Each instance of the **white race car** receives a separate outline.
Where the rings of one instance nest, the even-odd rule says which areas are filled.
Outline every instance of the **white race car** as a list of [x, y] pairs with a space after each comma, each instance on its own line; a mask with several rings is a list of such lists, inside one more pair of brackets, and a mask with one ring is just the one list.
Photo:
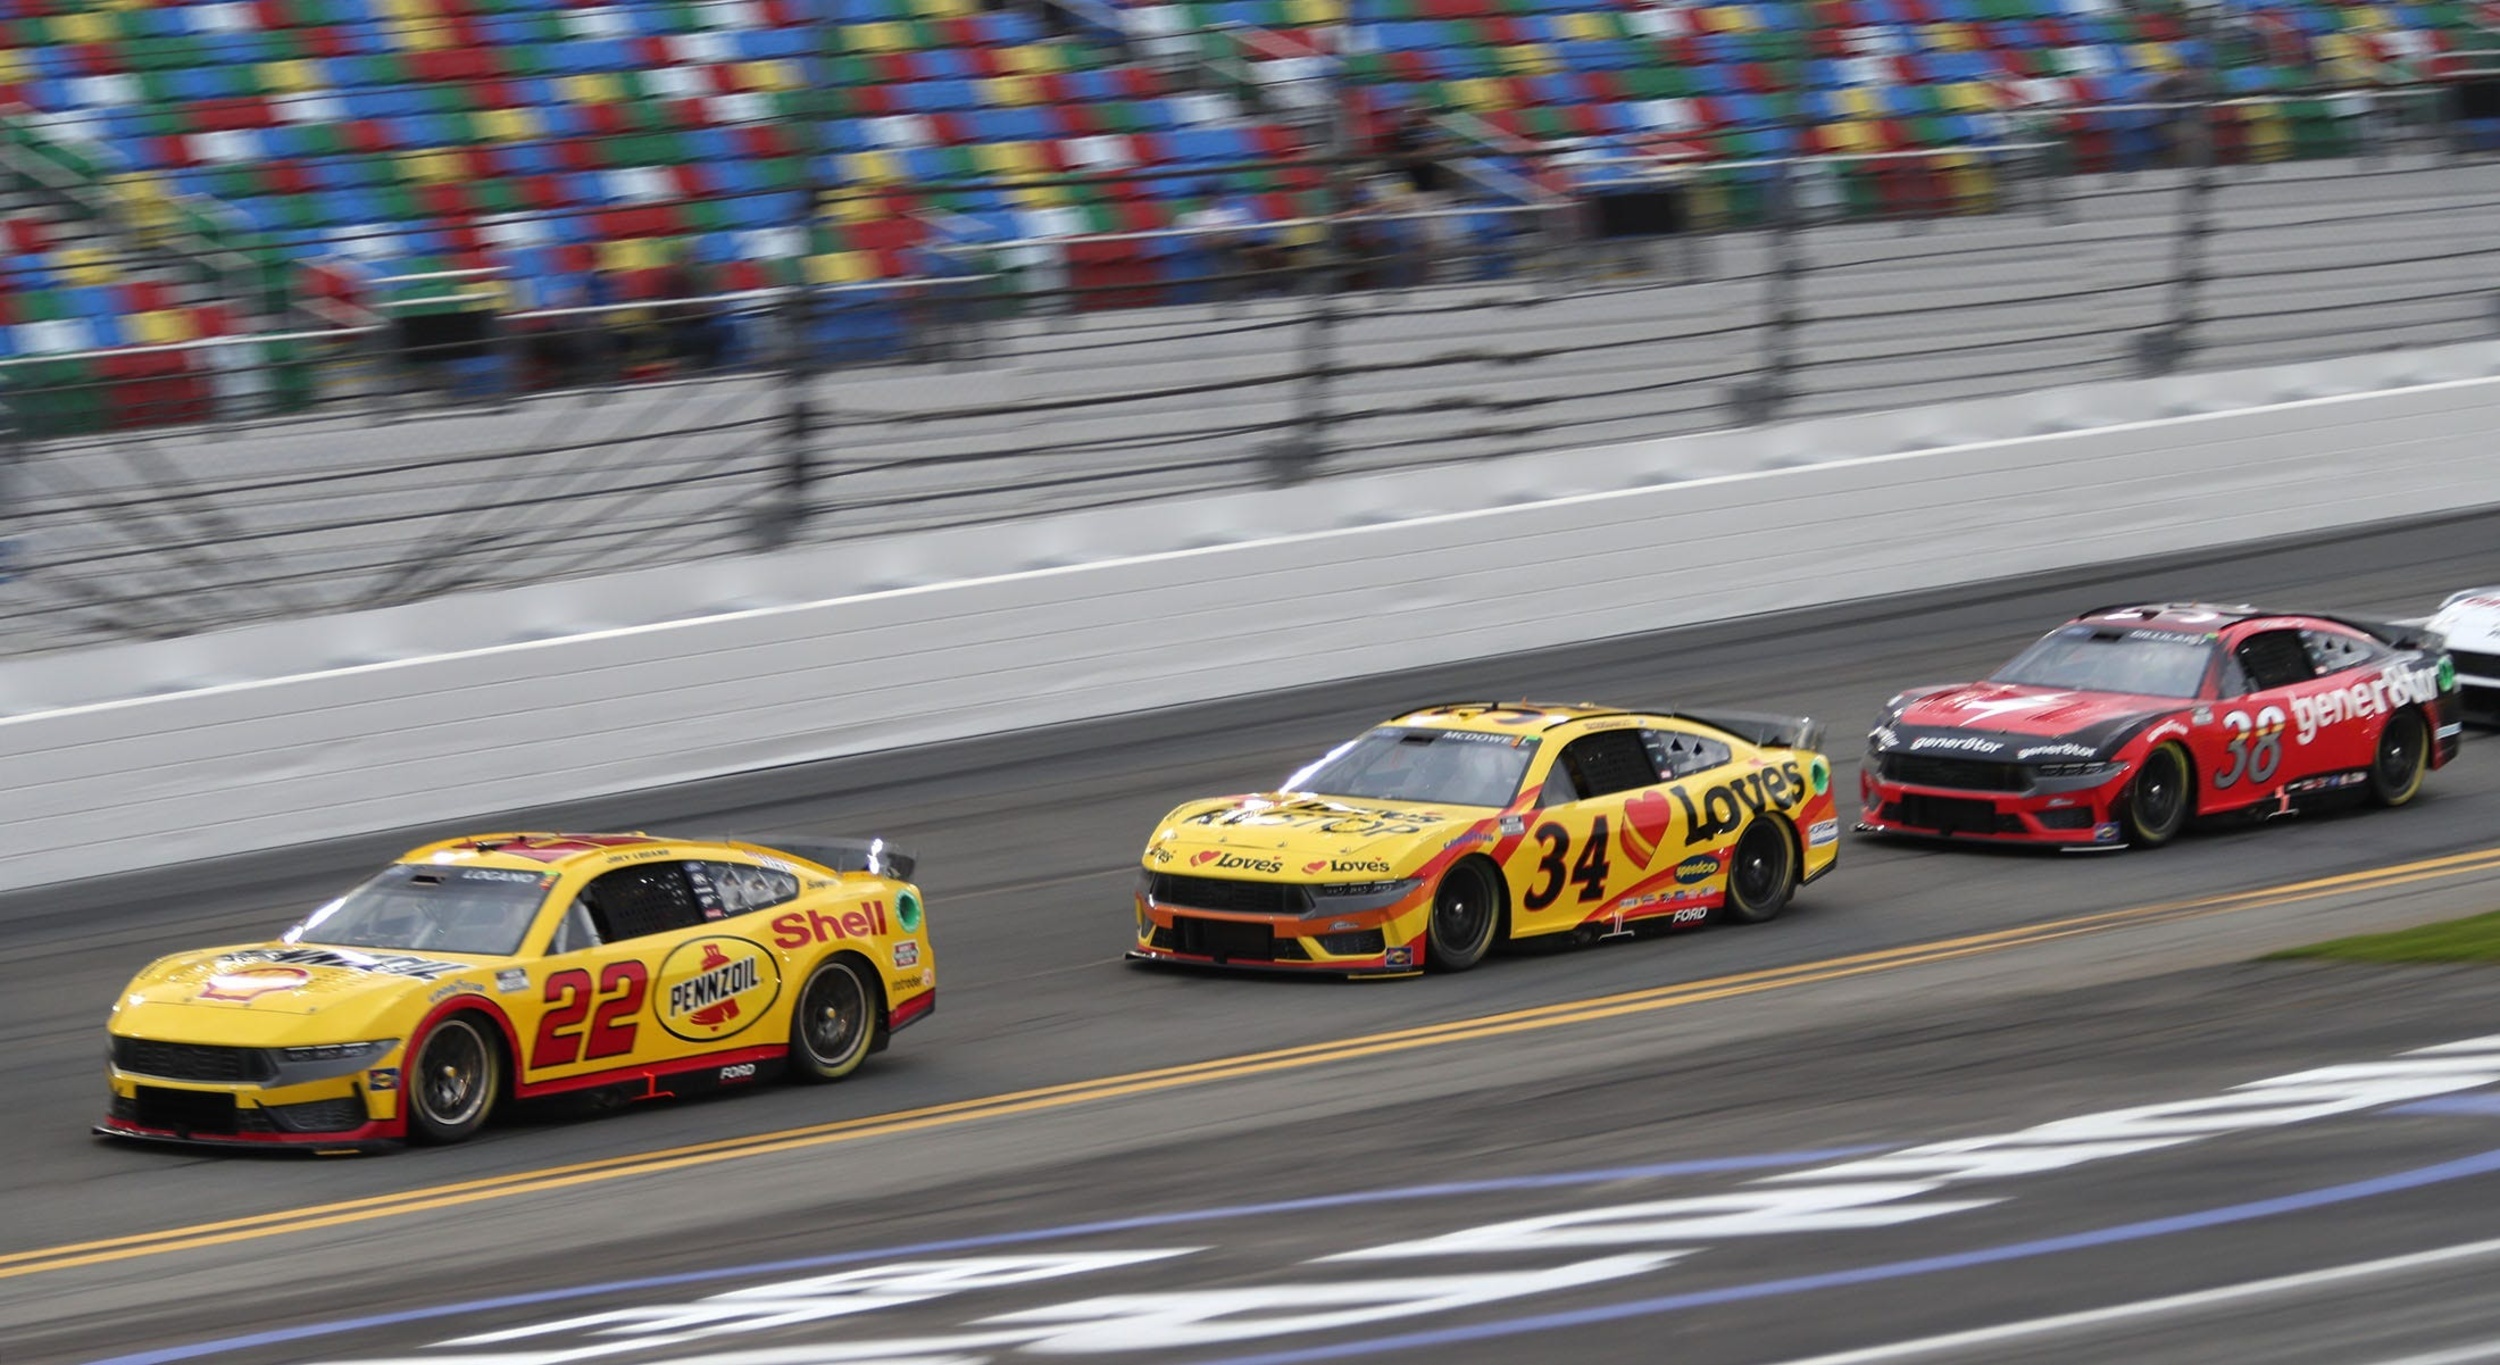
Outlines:
[[2427, 626], [2444, 637], [2455, 666], [2466, 718], [2486, 724], [2500, 724], [2500, 585], [2460, 591], [2449, 596]]

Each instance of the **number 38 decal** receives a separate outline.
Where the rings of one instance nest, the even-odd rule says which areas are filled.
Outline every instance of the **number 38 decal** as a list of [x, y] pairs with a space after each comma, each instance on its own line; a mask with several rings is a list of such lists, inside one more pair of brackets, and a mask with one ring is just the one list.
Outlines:
[[2214, 778], [2216, 789], [2229, 788], [2244, 781], [2261, 785], [2269, 781], [2279, 769], [2282, 757], [2281, 734], [2286, 722], [2286, 714], [2280, 707], [2266, 706], [2258, 711], [2253, 720], [2248, 713], [2234, 710], [2223, 715], [2222, 724], [2233, 732], [2225, 746], [2232, 759], [2228, 767]]

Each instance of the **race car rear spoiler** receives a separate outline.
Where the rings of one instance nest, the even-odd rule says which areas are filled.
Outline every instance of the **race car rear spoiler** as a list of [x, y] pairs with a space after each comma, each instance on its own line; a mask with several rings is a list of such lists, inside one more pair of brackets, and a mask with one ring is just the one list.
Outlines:
[[909, 882], [916, 867], [916, 857], [877, 838], [865, 839], [832, 838], [801, 833], [789, 835], [770, 834], [722, 836], [724, 840], [789, 853], [839, 873], [865, 873]]
[[1824, 725], [1811, 717], [1737, 711], [1719, 712], [1707, 715], [1678, 710], [1672, 714], [1715, 728], [1761, 747], [1818, 749], [1823, 745]]
[[2411, 622], [2390, 621], [2321, 614], [2320, 619], [2329, 620], [2365, 633], [2393, 647], [2405, 649], [2444, 649], [2444, 638], [2429, 629], [2427, 620]]

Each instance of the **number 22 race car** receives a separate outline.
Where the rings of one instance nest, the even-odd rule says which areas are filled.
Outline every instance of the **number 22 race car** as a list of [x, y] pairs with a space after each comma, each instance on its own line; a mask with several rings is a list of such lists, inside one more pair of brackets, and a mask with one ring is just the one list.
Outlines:
[[2233, 811], [2283, 813], [2328, 796], [2364, 795], [2387, 807], [2407, 804], [2420, 792], [2426, 772], [2455, 757], [2461, 728], [2455, 669], [2436, 636], [2398, 626], [2234, 607], [2147, 605], [2096, 609], [2054, 630], [1984, 682], [1914, 689], [1894, 697], [1873, 728], [1861, 777], [1862, 828], [1872, 832], [2070, 847], [2156, 846], [2170, 841], [2194, 817]]
[[1191, 802], [1168, 814], [1146, 844], [1136, 892], [1133, 960], [1373, 976], [1470, 968], [1501, 940], [1548, 936], [1597, 937], [1640, 924], [1688, 928], [1718, 917], [1752, 923], [1777, 916], [1797, 888], [1835, 866], [1839, 833], [1827, 757], [1815, 751], [1813, 722], [1782, 717], [1695, 717], [1577, 705], [1454, 703], [1414, 711], [1356, 737], [1287, 780], [1282, 791]]
[[110, 1107], [99, 1134], [198, 1143], [361, 1149], [398, 1142], [453, 1143], [476, 1132], [501, 1099], [572, 1093], [631, 1100], [752, 1083], [786, 1070], [811, 1080], [839, 1080], [935, 1004], [934, 963], [910, 860], [876, 842], [671, 840], [642, 835], [495, 834], [423, 846], [269, 943], [175, 954], [147, 966], [121, 995], [110, 1017]]

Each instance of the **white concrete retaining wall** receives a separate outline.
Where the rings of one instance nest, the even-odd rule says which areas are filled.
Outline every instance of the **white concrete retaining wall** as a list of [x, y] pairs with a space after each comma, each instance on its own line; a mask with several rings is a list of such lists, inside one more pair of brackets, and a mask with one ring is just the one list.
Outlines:
[[2500, 379], [2471, 379], [1572, 496], [821, 600], [0, 718], [0, 889], [116, 871], [613, 793], [806, 759], [891, 748], [1830, 602], [2412, 516], [2500, 499]]

